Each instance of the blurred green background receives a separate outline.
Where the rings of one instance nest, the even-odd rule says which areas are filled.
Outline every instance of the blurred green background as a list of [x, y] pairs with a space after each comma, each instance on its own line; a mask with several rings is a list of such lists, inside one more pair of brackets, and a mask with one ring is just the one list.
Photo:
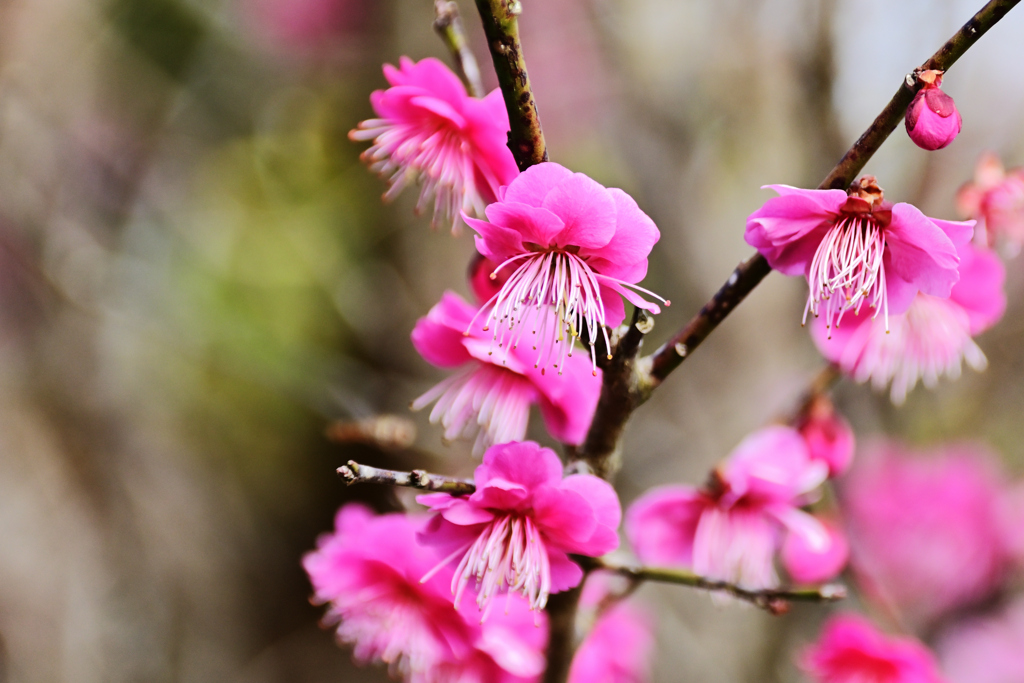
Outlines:
[[[463, 293], [472, 239], [434, 231], [412, 213], [413, 195], [383, 207], [383, 184], [362, 166], [346, 132], [371, 114], [368, 93], [385, 85], [379, 66], [402, 55], [447, 57], [433, 33], [431, 0], [0, 0], [0, 682], [385, 681], [382, 669], [356, 670], [318, 621], [299, 562], [343, 501], [358, 497], [383, 510], [410, 501], [404, 493], [343, 487], [333, 470], [350, 458], [385, 466], [471, 471], [468, 444], [442, 445], [438, 430], [407, 410], [408, 403], [443, 375], [418, 358], [408, 342], [412, 325], [449, 287]], [[523, 41], [552, 158], [630, 192], [663, 230], [645, 285], [673, 300], [648, 340], [655, 345], [692, 314], [746, 255], [743, 219], [770, 195], [757, 188], [767, 182], [814, 186], [887, 101], [905, 73], [929, 55], [981, 4], [980, 0], [523, 0]], [[617, 483], [624, 502], [667, 480], [698, 482], [744, 435], [790, 405], [823, 363], [799, 324], [805, 292], [803, 282], [772, 275], [634, 418], [626, 443], [626, 466]], [[1024, 163], [1024, 70], [1010, 68], [1024, 57], [1024, 10], [1018, 10], [973, 49], [943, 82], [963, 113], [964, 132], [948, 150], [925, 154], [899, 130], [869, 167], [894, 201], [915, 201], [930, 215], [953, 219], [953, 194], [983, 149], [995, 149], [1011, 166]], [[1003, 454], [1012, 473], [1024, 462], [1021, 259], [1009, 264], [1010, 309], [1004, 322], [980, 339], [991, 367], [929, 392], [919, 388], [901, 410], [863, 386], [841, 384], [837, 399], [860, 434], [886, 433], [926, 445], [953, 436], [986, 440]], [[824, 610], [806, 606], [779, 620], [736, 605], [722, 609], [686, 589], [646, 586], [640, 598], [661, 605], [657, 681], [795, 681], [790, 648], [810, 637]], [[416, 421], [418, 456], [327, 440], [327, 425], [391, 412]], [[490, 88], [495, 84], [471, 2], [461, 6]]]

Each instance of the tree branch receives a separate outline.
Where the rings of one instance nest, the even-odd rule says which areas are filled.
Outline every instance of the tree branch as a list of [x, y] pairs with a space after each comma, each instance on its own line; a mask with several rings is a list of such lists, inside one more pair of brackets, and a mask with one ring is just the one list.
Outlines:
[[535, 164], [548, 160], [546, 146], [519, 38], [517, 17], [522, 11], [521, 0], [475, 0], [483, 22], [483, 26], [508, 114], [510, 126], [508, 145], [521, 172]]
[[[844, 189], [849, 186], [863, 167], [902, 120], [913, 97], [923, 85], [915, 75], [920, 71], [930, 69], [947, 70], [985, 33], [1021, 0], [991, 0], [930, 58], [904, 80], [897, 92], [874, 121], [819, 185], [819, 189]], [[689, 323], [685, 326], [654, 354], [650, 374], [650, 390], [658, 385], [689, 356], [692, 352], [771, 270], [766, 261], [760, 254], [755, 254], [737, 268], [726, 283]]]
[[833, 602], [844, 599], [847, 594], [846, 587], [841, 584], [828, 584], [817, 587], [752, 590], [727, 582], [707, 578], [682, 569], [619, 565], [610, 564], [600, 559], [573, 557], [584, 566], [590, 570], [599, 569], [614, 572], [636, 581], [654, 581], [688, 586], [713, 592], [724, 593], [776, 614], [786, 612], [789, 602]]
[[468, 495], [476, 490], [474, 482], [431, 473], [421, 470], [406, 472], [377, 468], [360, 464], [350, 460], [346, 465], [338, 468], [336, 473], [349, 485], [360, 483], [367, 483], [409, 487], [427, 491], [448, 493], [454, 495]]
[[473, 97], [482, 98], [485, 94], [477, 61], [472, 51], [469, 47], [463, 28], [457, 5], [453, 0], [435, 0], [435, 19], [433, 23], [433, 28], [445, 44], [452, 56], [458, 74]]

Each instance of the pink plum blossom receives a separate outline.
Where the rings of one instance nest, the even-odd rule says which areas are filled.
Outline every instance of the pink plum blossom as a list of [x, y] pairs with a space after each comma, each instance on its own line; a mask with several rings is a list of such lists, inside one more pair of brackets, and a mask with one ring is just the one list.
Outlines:
[[[607, 326], [619, 325], [626, 315], [620, 294], [636, 306], [659, 313], [658, 306], [643, 299], [637, 291], [665, 301], [635, 284], [646, 276], [648, 254], [661, 235], [655, 225], [630, 196], [616, 188], [607, 189], [582, 173], [574, 173], [557, 164], [548, 162], [531, 166], [507, 186], [499, 201], [485, 208], [487, 221], [464, 217], [475, 232], [478, 252], [498, 265], [492, 275], [496, 278], [508, 268], [508, 280], [485, 306], [483, 330], [494, 328], [494, 341], [505, 349], [518, 347], [529, 327], [528, 346], [537, 350], [536, 363], [544, 367], [553, 359], [558, 365], [572, 350], [573, 339], [586, 334], [594, 360], [594, 345], [602, 334], [608, 347]], [[557, 311], [555, 318], [542, 313], [549, 307]]]
[[827, 328], [838, 326], [846, 312], [860, 313], [865, 304], [884, 319], [907, 310], [918, 291], [945, 299], [959, 278], [957, 247], [971, 240], [973, 221], [962, 223], [928, 218], [910, 204], [886, 202], [873, 176], [864, 176], [846, 192], [839, 190], [805, 190], [783, 185], [768, 186], [781, 196], [769, 200], [748, 218], [745, 239], [766, 258], [771, 267], [787, 275], [805, 275], [810, 289], [803, 319], [823, 313]]
[[565, 358], [559, 368], [560, 376], [537, 368], [524, 349], [514, 349], [507, 353], [493, 353], [490, 335], [469, 324], [478, 311], [454, 293], [447, 291], [426, 317], [420, 319], [412, 332], [412, 341], [417, 350], [428, 362], [443, 368], [458, 368], [457, 372], [412, 402], [413, 409], [420, 409], [436, 401], [429, 419], [443, 425], [446, 440], [476, 434], [474, 454], [479, 455], [492, 444], [520, 440], [526, 436], [530, 406], [537, 403], [550, 433], [561, 442], [572, 444], [582, 443], [592, 420], [600, 393], [601, 381], [600, 370], [596, 376], [586, 360], [579, 356]]
[[976, 165], [973, 180], [960, 188], [956, 198], [958, 210], [962, 216], [977, 219], [979, 227], [978, 236], [991, 247], [1001, 244], [1014, 256], [1024, 242], [1024, 168], [1017, 168], [1006, 171], [998, 156], [991, 152], [985, 152], [979, 159]]
[[393, 200], [411, 181], [418, 180], [422, 184], [416, 211], [421, 211], [434, 200], [433, 227], [448, 219], [455, 232], [460, 212], [481, 215], [485, 205], [495, 201], [500, 187], [509, 184], [519, 173], [506, 141], [509, 124], [502, 94], [497, 88], [483, 99], [471, 98], [459, 78], [437, 59], [427, 58], [416, 63], [402, 56], [399, 69], [385, 64], [384, 73], [392, 88], [371, 93], [371, 103], [379, 118], [364, 121], [348, 135], [353, 141], [373, 140], [373, 145], [361, 155], [371, 169], [388, 179], [389, 187], [383, 198]]
[[750, 589], [770, 588], [779, 584], [773, 560], [785, 533], [801, 536], [806, 545], [823, 554], [829, 546], [830, 536], [820, 521], [798, 508], [812, 500], [810, 495], [827, 477], [829, 466], [810, 457], [805, 441], [795, 429], [782, 426], [769, 426], [749, 435], [714, 472], [710, 483], [703, 488], [675, 485], [658, 487], [642, 495], [628, 510], [625, 526], [627, 537], [641, 561], [648, 564], [682, 566], [706, 577], [731, 582]]
[[451, 681], [530, 683], [544, 670], [545, 622], [531, 615], [527, 604], [517, 596], [508, 602], [502, 614], [485, 625], [466, 619], [454, 609], [449, 591], [450, 573], [438, 572], [426, 580], [420, 580], [436, 563], [436, 554], [416, 543], [416, 535], [425, 521], [396, 513], [377, 516], [360, 504], [348, 504], [338, 511], [335, 531], [318, 539], [317, 548], [302, 559], [314, 589], [314, 601], [329, 605], [324, 624], [337, 625], [338, 641], [353, 645], [355, 658], [359, 663], [386, 662], [392, 674], [412, 683], [447, 683]]
[[891, 383], [890, 397], [894, 403], [901, 404], [919, 379], [931, 389], [943, 375], [952, 379], [959, 377], [963, 361], [979, 372], [987, 366], [987, 360], [973, 338], [990, 327], [1002, 317], [1007, 302], [1004, 292], [1005, 269], [997, 256], [989, 250], [967, 243], [958, 248], [960, 259], [960, 280], [954, 285], [948, 299], [919, 293], [903, 314], [890, 317], [888, 326], [864, 313], [851, 313], [842, 325], [829, 330], [825, 321], [816, 321], [811, 328], [813, 338], [821, 353], [859, 383], [870, 380], [875, 389], [881, 390]]
[[835, 409], [831, 401], [826, 396], [817, 396], [808, 407], [804, 414], [799, 417], [795, 426], [805, 440], [812, 459], [823, 461], [828, 465], [830, 477], [839, 476], [847, 470], [852, 462], [855, 448], [854, 435], [848, 422]]
[[942, 71], [928, 70], [920, 73], [918, 78], [925, 84], [916, 94], [906, 112], [905, 123], [908, 134], [915, 144], [924, 149], [931, 151], [941, 149], [949, 145], [957, 136], [961, 130], [962, 120], [952, 98], [941, 90]]
[[880, 632], [865, 618], [852, 614], [842, 614], [833, 617], [828, 621], [817, 643], [808, 647], [799, 658], [800, 667], [817, 683], [944, 683], [933, 653], [917, 640], [909, 637], [890, 637]]
[[514, 442], [490, 447], [475, 472], [476, 492], [464, 498], [443, 493], [420, 495], [416, 499], [436, 513], [419, 538], [425, 543], [439, 547], [447, 556], [437, 568], [458, 562], [451, 585], [456, 605], [472, 579], [479, 587], [478, 604], [487, 619], [494, 596], [506, 586], [509, 592], [522, 592], [533, 609], [543, 609], [550, 593], [565, 591], [578, 585], [584, 573], [567, 555], [571, 553], [597, 557], [618, 547], [617, 529], [622, 513], [614, 488], [596, 476], [579, 474], [563, 478], [561, 461], [554, 452], [533, 442]]
[[971, 618], [954, 624], [939, 640], [937, 648], [943, 668], [952, 683], [1019, 683], [1024, 680], [1024, 600], [1017, 598], [1013, 603], [992, 615]]
[[949, 446], [934, 452], [913, 452], [893, 443], [879, 443], [860, 455], [858, 464], [841, 482], [839, 494], [851, 548], [852, 567], [867, 597], [900, 615], [908, 623], [926, 625], [950, 611], [983, 600], [996, 589], [1005, 576], [1010, 560], [1004, 537], [1000, 499], [1004, 489], [995, 458], [983, 448], [967, 444]]
[[654, 647], [653, 625], [650, 616], [636, 605], [628, 601], [620, 601], [599, 613], [596, 613], [612, 589], [611, 577], [601, 571], [588, 576], [579, 604], [581, 613], [595, 620], [592, 627], [578, 648], [572, 662], [567, 683], [645, 683], [650, 680], [650, 660]]

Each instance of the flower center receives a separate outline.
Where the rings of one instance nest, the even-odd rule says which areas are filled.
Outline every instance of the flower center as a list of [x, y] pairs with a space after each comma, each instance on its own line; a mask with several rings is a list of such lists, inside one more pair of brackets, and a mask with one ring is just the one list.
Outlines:
[[[537, 352], [535, 367], [546, 367], [549, 363], [561, 373], [566, 356], [572, 356], [573, 341], [585, 332], [589, 343], [592, 365], [596, 374], [595, 342], [602, 334], [606, 347], [610, 349], [598, 276], [582, 258], [568, 251], [559, 249], [519, 254], [507, 260], [496, 268], [491, 277], [496, 279], [498, 271], [515, 261], [522, 261], [496, 295], [491, 299], [484, 329], [494, 328], [493, 342], [506, 351], [517, 348], [527, 327], [531, 328], [532, 346]], [[546, 314], [545, 307], [553, 309], [556, 315]]]
[[472, 454], [479, 456], [492, 444], [522, 440], [526, 436], [530, 406], [534, 396], [533, 388], [526, 379], [510, 370], [494, 365], [474, 363], [471, 370], [448, 377], [411, 403], [411, 410], [419, 410], [436, 401], [430, 415], [430, 422], [443, 424], [445, 440], [454, 440], [461, 437], [471, 437], [477, 432]]
[[878, 222], [867, 214], [846, 216], [830, 229], [816, 250], [808, 275], [809, 294], [803, 318], [804, 325], [809, 311], [816, 317], [824, 311], [827, 327], [838, 326], [845, 312], [851, 310], [858, 314], [865, 301], [875, 312], [875, 316], [882, 311], [888, 331], [888, 310], [883, 261], [885, 246], [884, 232]]
[[482, 618], [487, 619], [494, 595], [507, 584], [509, 592], [521, 592], [529, 601], [531, 609], [544, 609], [551, 587], [550, 566], [545, 546], [535, 525], [529, 517], [512, 514], [497, 519], [487, 526], [469, 548], [457, 567], [451, 584], [457, 606], [469, 579], [475, 578], [478, 605], [484, 612]]
[[893, 318], [892, 334], [884, 335], [876, 324], [864, 324], [854, 333], [840, 360], [841, 366], [851, 372], [858, 383], [871, 379], [875, 389], [881, 390], [891, 381], [890, 398], [896, 404], [901, 404], [920, 378], [928, 388], [934, 387], [940, 377], [944, 376], [954, 379], [960, 375], [962, 362], [977, 370], [983, 370], [987, 364], [986, 356], [972, 339], [966, 313], [956, 304], [948, 300], [919, 294], [904, 315]]
[[349, 135], [352, 140], [373, 140], [373, 145], [362, 153], [361, 157], [371, 170], [387, 180], [389, 187], [384, 196], [384, 201], [391, 201], [413, 181], [419, 181], [421, 188], [415, 211], [420, 214], [433, 199], [434, 205], [431, 226], [436, 228], [445, 223], [450, 224], [453, 234], [458, 232], [460, 210], [480, 216], [486, 203], [476, 185], [471, 152], [461, 131], [446, 125], [438, 125], [434, 128], [410, 124], [396, 123], [383, 119], [373, 119], [363, 122]]

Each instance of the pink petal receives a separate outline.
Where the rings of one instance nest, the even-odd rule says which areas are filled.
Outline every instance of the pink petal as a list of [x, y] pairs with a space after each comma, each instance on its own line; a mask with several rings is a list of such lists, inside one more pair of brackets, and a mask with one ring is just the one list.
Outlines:
[[573, 357], [565, 359], [560, 374], [553, 372], [541, 374], [538, 370], [531, 367], [526, 370], [525, 374], [541, 394], [539, 407], [549, 432], [559, 441], [577, 446], [582, 443], [589, 429], [601, 391], [602, 374], [599, 369], [595, 377], [588, 358], [578, 351]]
[[564, 221], [549, 210], [507, 200], [499, 203], [493, 203], [486, 207], [485, 212], [488, 219], [492, 224], [518, 232], [521, 236], [523, 242], [535, 244], [543, 248], [550, 246], [556, 237], [565, 227]]
[[779, 197], [769, 199], [763, 206], [748, 217], [745, 235], [746, 241], [757, 249], [769, 262], [772, 267], [788, 275], [800, 275], [804, 274], [817, 247], [824, 235], [825, 229], [834, 223], [839, 210], [847, 200], [847, 194], [840, 190], [805, 190], [782, 185], [769, 186], [780, 193]]
[[630, 196], [618, 188], [610, 188], [606, 191], [611, 195], [615, 203], [616, 223], [614, 235], [606, 245], [595, 249], [580, 249], [580, 256], [588, 259], [588, 264], [596, 271], [604, 275], [630, 283], [637, 283], [645, 276], [647, 257], [661, 236], [653, 221], [644, 213]]
[[605, 324], [613, 328], [621, 324], [625, 318], [625, 306], [619, 292], [606, 284], [600, 284], [599, 291], [604, 309], [605, 317]]
[[550, 572], [552, 584], [551, 593], [563, 592], [579, 585], [583, 578], [583, 573], [580, 567], [570, 559], [566, 553], [558, 549], [548, 548], [548, 554], [550, 565]]
[[522, 203], [537, 207], [543, 206], [544, 201], [549, 192], [559, 183], [572, 177], [572, 172], [561, 165], [551, 162], [546, 162], [532, 166], [518, 176], [507, 186], [503, 200]]
[[475, 471], [474, 478], [478, 489], [483, 488], [491, 478], [498, 478], [523, 485], [527, 490], [533, 490], [544, 484], [557, 484], [562, 478], [562, 465], [557, 455], [550, 449], [541, 447], [534, 442], [528, 441], [494, 445], [485, 452], [482, 463]]
[[[949, 296], [951, 288], [959, 278], [957, 268], [959, 261], [954, 244], [943, 229], [910, 204], [897, 203], [892, 208], [892, 221], [885, 232], [886, 244], [885, 261], [886, 277], [893, 275], [927, 294], [944, 298]], [[892, 313], [902, 312], [905, 308], [893, 305], [893, 296], [890, 288], [889, 306]], [[954, 231], [954, 235], [960, 237], [959, 232]]]
[[523, 508], [530, 497], [530, 491], [523, 485], [491, 476], [483, 486], [478, 486], [477, 490], [470, 497], [471, 505], [490, 510], [517, 510]]
[[1005, 269], [1000, 258], [991, 250], [966, 244], [959, 249], [961, 259], [959, 268], [960, 280], [952, 289], [950, 298], [965, 309], [970, 320], [971, 334], [976, 335], [989, 328], [1001, 319], [1006, 308], [1006, 296], [1004, 291]]
[[693, 559], [693, 542], [697, 525], [702, 513], [710, 504], [706, 496], [693, 487], [676, 485], [653, 488], [635, 501], [626, 512], [625, 529], [626, 535], [638, 558], [644, 563], [666, 565], [691, 566]]
[[840, 573], [848, 561], [849, 547], [844, 535], [834, 525], [826, 524], [825, 528], [828, 535], [828, 544], [823, 548], [817, 547], [807, 541], [807, 537], [797, 533], [788, 534], [782, 548], [781, 555], [782, 562], [793, 581], [803, 584], [815, 584], [830, 580]]
[[[607, 245], [615, 233], [615, 202], [607, 190], [597, 182], [581, 173], [577, 173], [562, 181], [547, 194], [543, 202], [543, 207], [555, 214], [565, 222], [565, 228], [556, 238], [557, 244], [562, 247], [577, 246], [584, 248], [594, 249]], [[509, 201], [507, 194], [505, 201]]]
[[440, 302], [431, 309], [427, 316], [418, 320], [411, 334], [411, 341], [419, 354], [431, 364], [444, 368], [458, 367], [471, 359], [470, 355], [463, 344], [464, 340], [464, 332], [475, 311], [455, 293], [446, 290]]
[[478, 251], [484, 256], [494, 262], [500, 264], [510, 257], [525, 252], [521, 235], [517, 231], [494, 225], [488, 222], [470, 217], [462, 212], [462, 218], [470, 228], [479, 233], [475, 237], [475, 244]]
[[617, 532], [622, 516], [621, 506], [617, 495], [611, 484], [593, 475], [577, 474], [565, 478], [560, 486], [564, 490], [571, 490], [581, 495], [589, 504], [597, 521], [598, 527], [595, 532], [577, 552], [593, 556], [603, 555], [617, 548], [619, 541]]
[[598, 523], [594, 510], [583, 496], [570, 489], [552, 486], [543, 486], [535, 490], [533, 502], [533, 520], [544, 536], [549, 546], [575, 553], [582, 553], [587, 546], [587, 542], [594, 533]]
[[719, 468], [722, 479], [728, 484], [731, 495], [735, 497], [752, 496], [757, 500], [787, 504], [815, 483], [814, 479], [823, 480], [828, 468], [822, 471], [819, 463], [811, 461], [805, 440], [794, 428], [780, 425], [773, 425], [758, 430], [747, 436], [732, 452]]

